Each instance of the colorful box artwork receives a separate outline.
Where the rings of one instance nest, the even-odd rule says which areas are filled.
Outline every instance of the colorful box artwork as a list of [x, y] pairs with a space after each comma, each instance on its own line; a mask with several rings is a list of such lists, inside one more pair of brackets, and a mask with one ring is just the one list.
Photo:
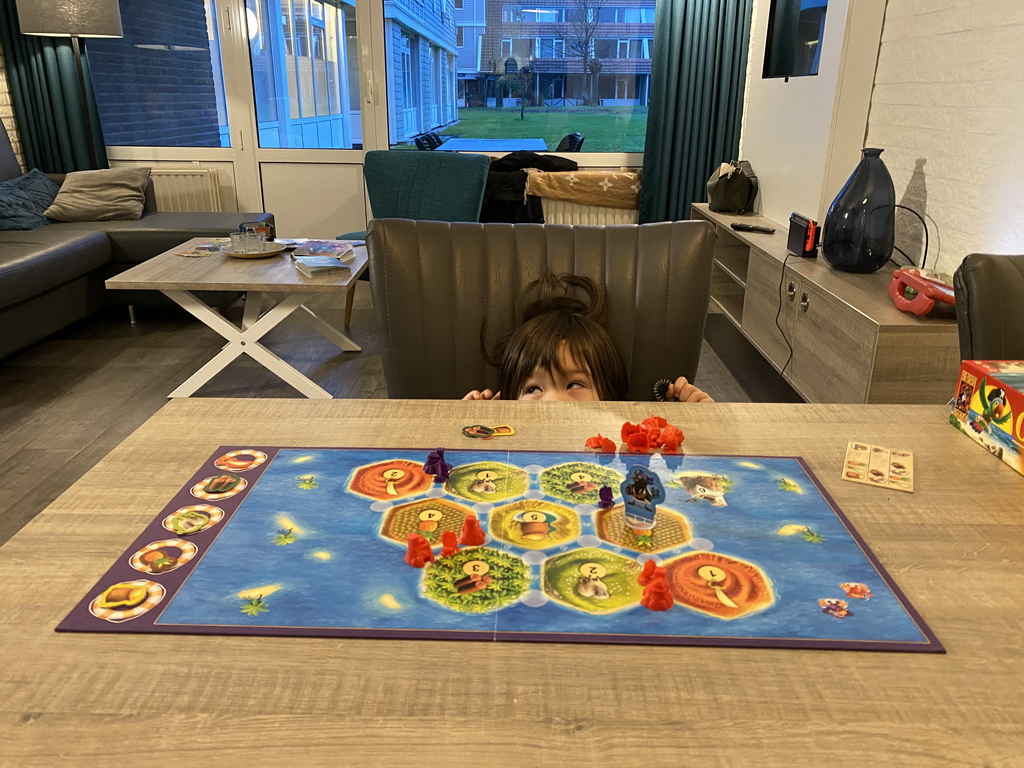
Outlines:
[[1024, 475], [1024, 361], [976, 361], [966, 360], [962, 364], [956, 390], [951, 404], [950, 423], [984, 447], [1019, 473]]
[[757, 456], [682, 456], [459, 450], [434, 459], [452, 467], [446, 478], [423, 471], [430, 450], [227, 447], [212, 456], [62, 622], [58, 631], [370, 637], [889, 650], [943, 652], [942, 646], [800, 458]]

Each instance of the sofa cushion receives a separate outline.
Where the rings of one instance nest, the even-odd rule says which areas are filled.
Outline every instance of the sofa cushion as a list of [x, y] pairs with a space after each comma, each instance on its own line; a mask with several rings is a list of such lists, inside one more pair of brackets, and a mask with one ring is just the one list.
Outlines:
[[32, 298], [101, 266], [110, 259], [110, 241], [104, 233], [83, 231], [73, 232], [60, 223], [34, 230], [0, 232], [0, 308]]
[[111, 242], [111, 259], [115, 262], [139, 263], [178, 246], [193, 237], [222, 237], [238, 231], [240, 223], [254, 221], [274, 221], [274, 215], [267, 213], [205, 212], [156, 212], [147, 214], [137, 221], [97, 222], [77, 222], [63, 225], [77, 230], [100, 231], [107, 233]]
[[25, 230], [37, 229], [52, 223], [43, 214], [52, 203], [59, 190], [59, 186], [37, 169], [33, 169], [27, 173], [17, 178], [0, 183], [0, 231]]
[[46, 217], [65, 222], [137, 220], [142, 215], [145, 202], [145, 188], [151, 169], [143, 167], [119, 167], [109, 169], [72, 172], [67, 175], [53, 203], [45, 212]]

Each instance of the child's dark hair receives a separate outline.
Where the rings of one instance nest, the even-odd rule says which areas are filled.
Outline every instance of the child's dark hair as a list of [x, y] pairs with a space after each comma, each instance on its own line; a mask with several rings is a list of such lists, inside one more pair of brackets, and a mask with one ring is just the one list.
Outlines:
[[[627, 366], [619, 349], [604, 327], [605, 304], [603, 291], [589, 278], [567, 273], [557, 275], [549, 274], [528, 284], [522, 293], [522, 324], [508, 337], [497, 345], [494, 357], [500, 358], [499, 379], [501, 395], [508, 399], [517, 399], [536, 367], [566, 375], [559, 358], [559, 352], [564, 342], [569, 357], [576, 363], [587, 367], [600, 400], [624, 400], [629, 386]], [[587, 295], [587, 300], [580, 299], [575, 294], [577, 288]]]

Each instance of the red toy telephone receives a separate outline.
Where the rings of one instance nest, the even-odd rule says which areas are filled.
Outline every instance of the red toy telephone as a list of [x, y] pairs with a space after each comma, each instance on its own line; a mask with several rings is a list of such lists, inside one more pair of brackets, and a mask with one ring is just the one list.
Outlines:
[[[933, 273], [915, 268], [894, 269], [893, 278], [888, 289], [888, 293], [897, 308], [903, 311], [923, 316], [930, 313], [948, 315], [955, 312], [955, 299], [953, 287], [943, 282]], [[908, 290], [912, 292], [908, 298]]]

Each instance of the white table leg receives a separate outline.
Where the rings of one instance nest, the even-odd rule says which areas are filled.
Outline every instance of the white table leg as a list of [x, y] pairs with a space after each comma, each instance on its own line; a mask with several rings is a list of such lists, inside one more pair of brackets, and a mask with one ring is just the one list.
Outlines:
[[252, 291], [246, 293], [241, 328], [244, 330], [251, 328], [259, 318], [263, 300], [263, 292]]
[[224, 337], [228, 342], [222, 350], [171, 393], [169, 397], [186, 397], [191, 395], [240, 355], [247, 354], [307, 397], [314, 398], [332, 398], [331, 394], [316, 384], [258, 341], [286, 318], [303, 307], [304, 296], [300, 294], [288, 295], [261, 316], [262, 294], [254, 291], [252, 308], [250, 308], [248, 295], [241, 329], [235, 326], [187, 291], [162, 291], [169, 297], [209, 327]]
[[320, 318], [307, 307], [302, 305], [296, 315], [319, 333], [344, 351], [361, 351], [361, 347], [344, 334]]

